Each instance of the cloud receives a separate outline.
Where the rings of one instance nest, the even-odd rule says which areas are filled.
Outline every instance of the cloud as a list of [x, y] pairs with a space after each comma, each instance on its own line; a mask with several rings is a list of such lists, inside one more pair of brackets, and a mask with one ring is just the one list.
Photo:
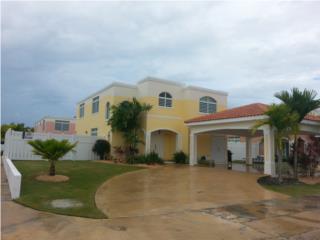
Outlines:
[[75, 115], [75, 104], [84, 97], [114, 81], [134, 83], [146, 76], [155, 76], [229, 92], [229, 107], [252, 102], [272, 102], [274, 93], [281, 90], [296, 87], [315, 89], [320, 93], [320, 41], [320, 2], [257, 2], [253, 3], [211, 2], [40, 2], [2, 2], [2, 122], [14, 121], [25, 122], [31, 125], [38, 119], [45, 115], [71, 116]]

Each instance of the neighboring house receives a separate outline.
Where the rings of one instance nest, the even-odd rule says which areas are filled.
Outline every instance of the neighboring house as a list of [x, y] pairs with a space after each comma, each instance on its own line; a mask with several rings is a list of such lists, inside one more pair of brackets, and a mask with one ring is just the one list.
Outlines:
[[[189, 138], [189, 131], [184, 121], [193, 117], [207, 115], [227, 108], [227, 94], [226, 92], [192, 86], [187, 86], [180, 83], [149, 77], [148, 77], [133, 85], [115, 82], [77, 103], [77, 119], [76, 130], [78, 134], [100, 136], [106, 139], [111, 143], [112, 147], [123, 145], [123, 140], [120, 134], [111, 131], [111, 127], [107, 124], [111, 114], [111, 106], [116, 105], [125, 100], [132, 100], [133, 96], [141, 102], [153, 105], [152, 110], [147, 113], [142, 123], [143, 131], [140, 136], [146, 144], [140, 146], [139, 152], [144, 153], [154, 151], [166, 160], [172, 159], [172, 155], [176, 151], [182, 150], [188, 154]], [[202, 136], [199, 140], [199, 153], [206, 155], [211, 152], [211, 146], [209, 145], [208, 136]]]
[[45, 117], [38, 121], [37, 121], [34, 127], [34, 132], [45, 133], [66, 134], [76, 134], [76, 120], [73, 118], [69, 118], [61, 117], [63, 118], [53, 117]]

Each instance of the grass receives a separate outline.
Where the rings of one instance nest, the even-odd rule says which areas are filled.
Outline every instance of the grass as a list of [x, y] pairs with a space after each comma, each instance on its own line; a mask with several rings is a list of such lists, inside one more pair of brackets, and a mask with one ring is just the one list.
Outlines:
[[316, 184], [312, 185], [301, 183], [302, 184], [283, 185], [261, 185], [264, 187], [269, 190], [270, 190], [288, 195], [294, 197], [300, 197], [310, 195], [320, 195], [320, 184]]
[[[22, 189], [21, 196], [16, 202], [38, 210], [51, 212], [65, 215], [69, 215], [93, 218], [108, 218], [95, 206], [95, 194], [98, 187], [104, 182], [114, 176], [142, 168], [131, 166], [117, 165], [88, 161], [58, 161], [56, 165], [56, 174], [69, 176], [70, 180], [66, 182], [57, 183], [41, 182], [36, 180], [35, 177], [48, 172], [49, 164], [47, 161], [20, 161], [14, 161], [15, 165], [22, 174]], [[83, 205], [82, 207], [66, 208], [53, 208], [50, 203], [51, 201], [57, 199], [71, 199], [80, 201]]]

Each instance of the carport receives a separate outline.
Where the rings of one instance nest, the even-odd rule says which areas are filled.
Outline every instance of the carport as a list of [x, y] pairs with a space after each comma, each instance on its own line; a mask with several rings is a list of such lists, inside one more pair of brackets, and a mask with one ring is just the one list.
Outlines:
[[[253, 137], [263, 137], [264, 161], [264, 173], [269, 175], [276, 176], [274, 132], [269, 126], [265, 125], [258, 129], [254, 135], [252, 135], [252, 128], [257, 121], [267, 118], [264, 114], [268, 107], [268, 105], [260, 103], [255, 103], [230, 109], [212, 114], [202, 116], [188, 120], [184, 123], [189, 127], [190, 135], [189, 147], [190, 161], [190, 165], [196, 165], [198, 160], [197, 145], [197, 138], [202, 134], [208, 134], [212, 135], [212, 145], [214, 160], [219, 163], [227, 164], [227, 136], [243, 136], [246, 140], [246, 160], [249, 165], [252, 159], [251, 154], [251, 141]], [[320, 133], [320, 116], [308, 115], [302, 122], [300, 126], [300, 135], [316, 135]]]

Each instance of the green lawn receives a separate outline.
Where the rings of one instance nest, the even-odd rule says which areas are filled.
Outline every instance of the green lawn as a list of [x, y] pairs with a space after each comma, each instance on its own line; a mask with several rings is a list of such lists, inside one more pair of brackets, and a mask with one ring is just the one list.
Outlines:
[[[14, 161], [15, 165], [22, 174], [22, 188], [21, 197], [15, 201], [35, 209], [61, 214], [94, 218], [107, 218], [95, 205], [95, 193], [98, 187], [104, 182], [114, 176], [135, 170], [142, 169], [137, 167], [131, 166], [117, 165], [88, 161], [58, 161], [56, 165], [56, 174], [68, 176], [70, 178], [68, 182], [56, 183], [40, 182], [34, 179], [35, 177], [48, 172], [49, 163], [45, 161]], [[84, 205], [82, 207], [66, 208], [55, 208], [51, 206], [51, 201], [57, 199], [71, 199], [79, 201]]]
[[293, 185], [261, 185], [264, 187], [269, 190], [275, 191], [278, 192], [291, 196], [296, 197], [300, 197], [308, 195], [320, 195], [320, 184], [311, 185], [305, 184], [297, 184]]

